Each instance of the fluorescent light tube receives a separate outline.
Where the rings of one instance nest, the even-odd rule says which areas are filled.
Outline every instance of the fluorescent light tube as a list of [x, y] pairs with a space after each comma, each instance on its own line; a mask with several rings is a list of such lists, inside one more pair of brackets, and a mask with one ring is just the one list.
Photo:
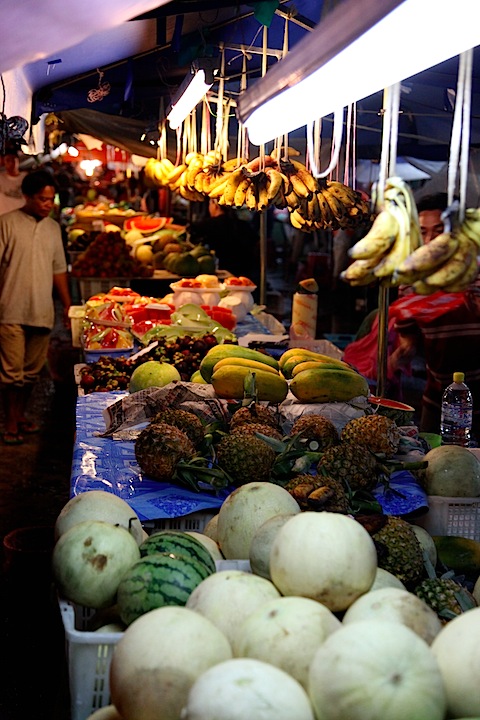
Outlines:
[[337, 6], [304, 40], [300, 42], [275, 66], [240, 96], [237, 103], [237, 117], [247, 128], [250, 141], [256, 145], [263, 144], [371, 95], [480, 44], [479, 0], [456, 0], [453, 6], [450, 0], [346, 0]]
[[183, 121], [201, 100], [212, 86], [214, 82], [210, 83], [206, 83], [206, 75], [204, 69], [199, 69], [194, 75], [186, 88], [178, 100], [173, 105], [168, 117], [169, 124], [172, 129], [178, 128]]

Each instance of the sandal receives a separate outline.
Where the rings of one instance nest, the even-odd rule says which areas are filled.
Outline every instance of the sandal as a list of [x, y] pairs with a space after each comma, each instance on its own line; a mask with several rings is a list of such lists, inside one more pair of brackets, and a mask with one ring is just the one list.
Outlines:
[[40, 431], [40, 427], [36, 423], [29, 421], [22, 421], [24, 422], [19, 422], [19, 427], [22, 432], [26, 434], [34, 434], [39, 432]]
[[18, 433], [10, 432], [3, 432], [3, 440], [4, 444], [9, 445], [19, 445], [24, 443], [24, 437]]

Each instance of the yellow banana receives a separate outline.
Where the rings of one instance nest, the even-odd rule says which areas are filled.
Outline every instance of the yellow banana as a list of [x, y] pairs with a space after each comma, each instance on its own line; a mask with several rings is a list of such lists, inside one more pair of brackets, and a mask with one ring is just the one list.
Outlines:
[[290, 212], [290, 222], [294, 228], [302, 230], [306, 229], [306, 222], [304, 218], [300, 214], [296, 208]]
[[206, 172], [202, 169], [202, 170], [196, 173], [194, 180], [194, 190], [200, 193], [204, 193], [204, 186], [205, 180], [207, 176]]
[[323, 225], [323, 218], [317, 195], [313, 194], [311, 199], [307, 201], [307, 207], [306, 218], [319, 225]]
[[167, 175], [171, 173], [175, 168], [174, 164], [166, 157], [164, 157], [160, 162], [162, 163], [164, 170]]
[[257, 209], [257, 203], [258, 199], [256, 193], [256, 187], [254, 182], [252, 181], [247, 189], [245, 196], [245, 203], [248, 209], [252, 210], [252, 211]]
[[391, 248], [399, 232], [399, 226], [398, 221], [394, 215], [388, 210], [384, 208], [376, 217], [371, 228], [367, 234], [353, 245], [349, 252], [350, 257], [354, 259], [369, 259], [383, 254]]
[[208, 194], [210, 198], [215, 199], [219, 198], [222, 196], [230, 178], [230, 173], [220, 176], [218, 183], [216, 183], [209, 189]]
[[279, 171], [272, 168], [266, 168], [265, 173], [268, 179], [268, 186], [267, 193], [269, 202], [273, 200], [276, 196], [282, 186], [285, 182], [285, 180], [288, 185], [288, 178], [284, 174]]
[[324, 228], [328, 229], [329, 228], [335, 227], [335, 223], [336, 219], [332, 212], [332, 211], [322, 192], [320, 190], [316, 195], [318, 203], [322, 218], [322, 223]]
[[203, 202], [204, 198], [202, 194], [198, 193], [195, 189], [191, 189], [187, 186], [180, 186], [179, 191], [181, 196], [186, 199], [192, 202]]
[[472, 261], [472, 256], [476, 256], [476, 246], [469, 238], [460, 237], [458, 247], [454, 254], [441, 266], [431, 274], [424, 278], [425, 283], [430, 286], [439, 289], [452, 284], [464, 274], [467, 267], [469, 267]]
[[153, 174], [152, 178], [156, 184], [160, 186], [167, 185], [167, 178], [163, 164], [159, 161], [156, 161], [153, 170]]
[[194, 190], [194, 186], [195, 178], [198, 172], [203, 172], [203, 161], [202, 156], [198, 156], [193, 158], [189, 164], [186, 171], [187, 175], [187, 187], [192, 190]]
[[311, 192], [297, 172], [288, 175], [289, 179], [292, 185], [294, 191], [299, 198], [303, 198], [307, 199], [311, 196]]
[[184, 171], [186, 170], [187, 166], [186, 164], [182, 163], [171, 170], [168, 174], [168, 185], [170, 185], [177, 182], [181, 176]]
[[210, 150], [204, 155], [203, 160], [203, 169], [207, 169], [211, 167], [218, 166], [222, 165], [222, 156], [220, 152], [214, 150]]
[[389, 211], [397, 221], [398, 231], [394, 241], [390, 249], [373, 271], [376, 277], [381, 278], [392, 276], [399, 266], [406, 258], [410, 252], [410, 240], [409, 242], [410, 229], [409, 218], [404, 208], [399, 205], [392, 204]]
[[418, 280], [413, 283], [412, 287], [415, 292], [420, 295], [430, 295], [438, 291], [438, 288], [428, 285], [422, 280]]
[[296, 194], [293, 189], [290, 192], [285, 192], [285, 200], [287, 204], [287, 205], [290, 209], [294, 210], [299, 207], [300, 203], [300, 200]]
[[341, 202], [345, 205], [355, 205], [357, 197], [356, 196], [356, 192], [351, 188], [337, 181], [327, 181], [325, 188]]
[[203, 157], [200, 152], [193, 151], [188, 153], [185, 157], [185, 162], [188, 166], [194, 159], [201, 159], [203, 163]]
[[247, 164], [247, 160], [242, 157], [238, 157], [230, 159], [224, 162], [222, 166], [223, 171], [227, 172], [231, 172], [244, 165]]
[[[300, 156], [300, 152], [294, 148], [288, 146], [286, 149], [286, 155], [288, 158], [292, 157], [296, 157]], [[285, 148], [275, 147], [270, 154], [270, 155], [274, 160], [278, 160], [279, 155], [281, 155]]]
[[291, 164], [293, 165], [297, 172], [297, 174], [308, 189], [312, 193], [318, 192], [319, 188], [317, 181], [305, 165], [295, 160], [290, 160]]
[[341, 279], [348, 282], [353, 285], [365, 285], [375, 281], [376, 278], [373, 271], [379, 261], [379, 256], [372, 257], [374, 258], [356, 260], [347, 267], [340, 275]]
[[347, 214], [347, 210], [344, 204], [336, 197], [325, 188], [322, 188], [320, 191], [327, 202], [335, 218], [339, 221], [343, 219]]
[[178, 179], [174, 182], [169, 183], [169, 188], [173, 191], [178, 189], [182, 186], [186, 186], [186, 168], [181, 174]]
[[476, 253], [474, 253], [469, 266], [467, 266], [463, 275], [459, 277], [456, 281], [448, 285], [445, 285], [441, 288], [446, 292], [460, 292], [466, 290], [475, 280], [478, 274], [478, 263]]
[[398, 270], [399, 276], [403, 274], [421, 276], [429, 273], [447, 261], [454, 253], [458, 247], [459, 241], [455, 234], [449, 233], [442, 233], [427, 244], [421, 246], [412, 253], [399, 265]]
[[235, 192], [239, 185], [245, 177], [241, 169], [237, 169], [231, 173], [227, 183], [223, 194], [225, 203], [227, 205], [233, 205], [234, 203]]
[[460, 232], [464, 234], [471, 240], [480, 248], [480, 218], [476, 220], [472, 213], [469, 214], [468, 208], [466, 212], [465, 218], [460, 227]]
[[233, 203], [235, 207], [239, 208], [243, 206], [245, 202], [245, 198], [247, 190], [251, 182], [251, 178], [243, 178], [237, 187], [235, 192], [234, 199]]

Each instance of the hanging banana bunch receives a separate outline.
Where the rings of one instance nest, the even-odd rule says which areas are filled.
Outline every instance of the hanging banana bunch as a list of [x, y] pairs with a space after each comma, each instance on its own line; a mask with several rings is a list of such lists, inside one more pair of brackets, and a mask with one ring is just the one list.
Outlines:
[[412, 285], [416, 292], [423, 295], [431, 294], [439, 290], [446, 292], [457, 292], [464, 291], [476, 278], [478, 274], [478, 265], [477, 256], [480, 252], [480, 208], [471, 208], [466, 210], [464, 221], [451, 232], [442, 233], [427, 244], [423, 245], [414, 251], [398, 268], [398, 275], [400, 282]]
[[398, 270], [411, 254], [421, 246], [421, 236], [416, 206], [410, 189], [400, 177], [387, 178], [384, 194], [384, 200], [380, 211], [376, 216], [369, 232], [350, 249], [349, 255], [355, 261], [341, 274], [341, 278], [352, 285], [366, 285], [378, 279], [390, 286], [395, 286], [404, 282]]

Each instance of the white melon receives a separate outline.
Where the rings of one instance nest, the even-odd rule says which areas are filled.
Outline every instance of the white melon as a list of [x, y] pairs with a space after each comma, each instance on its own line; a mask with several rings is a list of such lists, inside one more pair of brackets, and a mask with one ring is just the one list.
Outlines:
[[338, 513], [305, 511], [289, 519], [279, 530], [273, 542], [270, 554], [270, 576], [282, 595], [298, 595], [311, 598], [322, 603], [334, 612], [346, 610], [358, 597], [369, 590], [374, 581], [377, 567], [377, 554], [373, 540], [361, 524], [352, 518]]
[[55, 521], [55, 536], [56, 540], [71, 527], [77, 523], [87, 520], [101, 520], [116, 525], [120, 525], [129, 530], [139, 546], [143, 542], [144, 532], [138, 515], [126, 501], [110, 492], [99, 490], [90, 490], [74, 496], [63, 506]]
[[268, 601], [280, 597], [280, 594], [274, 585], [268, 580], [244, 571], [232, 569], [233, 570], [221, 570], [203, 580], [193, 591], [188, 598], [186, 607], [197, 612], [210, 620], [223, 632], [232, 643], [238, 627], [249, 615]]
[[179, 720], [181, 710], [186, 703], [189, 690], [197, 678], [210, 667], [231, 658], [230, 644], [222, 632], [206, 618], [184, 607], [169, 606], [155, 609], [142, 615], [129, 626], [115, 648], [112, 656], [110, 672], [110, 686], [112, 701], [123, 720]]
[[235, 657], [248, 657], [269, 662], [293, 676], [306, 690], [310, 663], [317, 649], [330, 634], [341, 627], [341, 622], [331, 611], [322, 604], [308, 598], [291, 596], [282, 597], [268, 601], [247, 617], [238, 627], [232, 644]]
[[209, 551], [212, 556], [214, 560], [223, 560], [224, 558], [217, 543], [211, 538], [203, 533], [198, 532], [194, 531], [184, 531], [189, 535], [195, 538], [204, 545], [205, 548]]
[[382, 588], [387, 587], [393, 587], [405, 590], [406, 588], [402, 581], [397, 577], [388, 571], [382, 568], [377, 567], [375, 578], [373, 584], [370, 589], [369, 592]]
[[278, 531], [285, 523], [289, 519], [294, 516], [292, 513], [273, 516], [274, 517], [270, 518], [259, 527], [253, 536], [250, 546], [249, 559], [252, 572], [265, 578], [270, 579], [270, 552], [273, 541]]
[[276, 667], [258, 660], [237, 658], [216, 665], [208, 670], [196, 680], [189, 693], [187, 703], [181, 714], [181, 720], [245, 720], [249, 718], [257, 720], [314, 720], [312, 707], [305, 691], [295, 679]]
[[456, 445], [442, 445], [429, 451], [424, 457], [428, 464], [425, 473], [426, 490], [429, 495], [449, 497], [475, 497], [480, 496], [480, 461], [467, 448]]
[[479, 687], [480, 665], [480, 607], [469, 610], [450, 621], [444, 626], [431, 645], [431, 650], [439, 665], [447, 695], [449, 717], [471, 717], [480, 716], [480, 694]]
[[346, 625], [328, 637], [316, 652], [309, 669], [308, 691], [317, 720], [408, 720], [444, 720], [446, 713], [446, 701], [441, 672], [429, 647], [417, 634], [403, 624], [376, 620], [366, 620]]
[[347, 610], [342, 621], [344, 625], [365, 620], [382, 620], [401, 623], [407, 626], [424, 640], [427, 644], [431, 644], [442, 628], [441, 623], [435, 611], [417, 596], [406, 590], [393, 587], [384, 587], [367, 593], [355, 601]]
[[231, 493], [220, 507], [218, 521], [218, 535], [217, 539], [223, 554], [227, 559], [248, 559], [252, 540], [257, 529], [268, 519], [279, 514], [291, 514], [300, 513], [300, 507], [288, 491], [278, 485], [268, 482], [252, 482], [241, 486]]

